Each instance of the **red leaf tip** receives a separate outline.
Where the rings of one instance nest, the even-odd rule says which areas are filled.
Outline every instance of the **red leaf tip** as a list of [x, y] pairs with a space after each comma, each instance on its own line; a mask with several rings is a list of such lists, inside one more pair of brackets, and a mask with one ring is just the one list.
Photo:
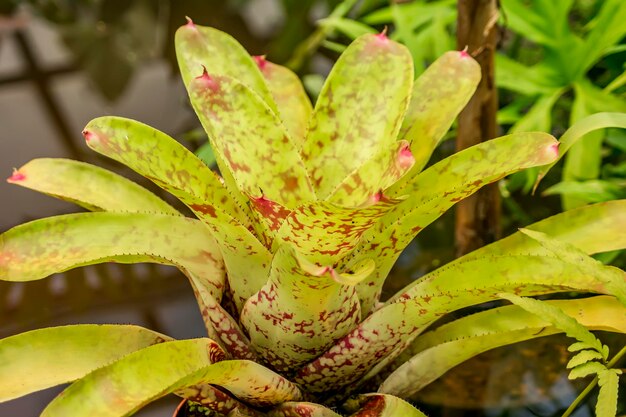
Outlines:
[[252, 56], [255, 61], [260, 70], [263, 71], [265, 70], [267, 63], [266, 56], [264, 55], [260, 55], [256, 56]]
[[12, 183], [22, 181], [26, 179], [26, 176], [22, 173], [17, 170], [14, 167], [12, 175], [7, 179], [7, 182]]
[[86, 129], [82, 131], [82, 134], [86, 141], [86, 142], [90, 142], [95, 136], [96, 135], [92, 132]]
[[385, 26], [382, 31], [382, 32], [376, 35], [375, 35], [378, 40], [384, 43], [386, 43], [390, 40], [389, 39], [387, 35], [387, 26]]
[[415, 159], [410, 149], [410, 146], [407, 144], [401, 148], [398, 154], [398, 158], [397, 160], [398, 164], [402, 169], [406, 169], [410, 167], [415, 163]]
[[206, 86], [207, 87], [214, 91], [218, 89], [218, 84], [215, 80], [215, 79], [210, 76], [205, 66], [204, 65], [202, 66], [203, 70], [202, 74], [200, 76], [196, 77], [196, 80], [199, 80], [204, 82]]
[[553, 153], [555, 157], [558, 157], [559, 153], [559, 143], [554, 143], [548, 147], [549, 151]]
[[462, 59], [469, 58], [470, 56], [468, 52], [468, 46], [465, 46], [465, 48], [463, 50], [459, 51], [459, 54]]
[[186, 27], [193, 29], [196, 29], [196, 27], [194, 23], [190, 17], [189, 16], [185, 16], [186, 22], [187, 20]]

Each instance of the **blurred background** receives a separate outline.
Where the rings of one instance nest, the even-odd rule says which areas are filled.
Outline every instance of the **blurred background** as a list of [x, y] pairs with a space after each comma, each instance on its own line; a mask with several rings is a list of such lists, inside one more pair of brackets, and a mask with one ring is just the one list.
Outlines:
[[[416, 75], [445, 50], [455, 49], [456, 1], [316, 0], [0, 0], [0, 175], [10, 176], [12, 170], [37, 157], [65, 157], [90, 162], [120, 172], [174, 202], [151, 184], [114, 163], [89, 152], [80, 133], [87, 121], [106, 114], [133, 118], [170, 134], [212, 164], [210, 150], [189, 103], [176, 66], [173, 42], [175, 30], [190, 16], [198, 24], [212, 26], [232, 34], [254, 55], [265, 55], [272, 61], [288, 65], [301, 76], [313, 100], [334, 60], [349, 41], [360, 34], [389, 28], [392, 37], [406, 44], [414, 55]], [[544, 130], [559, 135], [576, 119], [597, 111], [625, 111], [626, 8], [610, 0], [562, 1], [565, 13], [543, 16], [548, 24], [524, 25], [525, 13], [542, 13], [540, 1], [502, 0], [496, 69], [500, 106], [500, 134], [517, 130]], [[0, 283], [0, 338], [43, 326], [79, 323], [134, 323], [180, 338], [203, 337], [204, 328], [188, 283], [175, 269], [160, 266], [107, 264], [70, 271], [47, 280], [25, 283]], [[441, 415], [555, 415], [576, 396], [576, 390], [561, 373], [567, 358], [563, 344], [553, 343], [554, 339], [543, 340], [482, 355], [470, 365], [462, 365], [422, 394], [425, 409], [434, 410], [445, 400], [450, 406]], [[580, 157], [563, 170], [554, 170], [544, 184], [543, 195], [529, 195], [532, 174], [515, 175], [500, 183], [505, 233], [568, 207], [626, 196], [626, 135], [610, 129], [591, 141]], [[454, 257], [453, 214], [448, 214], [425, 231], [400, 259], [387, 294]], [[77, 207], [0, 181], [0, 232], [35, 218], [79, 211]], [[61, 389], [57, 387], [0, 405], [0, 416], [35, 417]], [[604, 52], [574, 71], [575, 59], [561, 50], [593, 43]], [[142, 410], [137, 416], [170, 416], [178, 401], [170, 396]], [[440, 158], [454, 151], [454, 140], [444, 141], [434, 158]], [[604, 261], [624, 265], [624, 254], [606, 254]], [[582, 408], [575, 416], [592, 416], [591, 408]], [[540, 349], [544, 357], [540, 365], [532, 353]], [[596, 27], [604, 28], [605, 36], [594, 35]], [[618, 5], [612, 10], [604, 11], [605, 3]], [[558, 18], [566, 22], [557, 30]], [[454, 128], [446, 138], [455, 137]]]

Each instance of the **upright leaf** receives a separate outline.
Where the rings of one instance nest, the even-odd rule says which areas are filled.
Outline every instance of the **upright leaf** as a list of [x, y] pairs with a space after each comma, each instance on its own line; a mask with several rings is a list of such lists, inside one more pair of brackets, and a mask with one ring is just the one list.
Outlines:
[[277, 115], [252, 90], [231, 77], [205, 74], [191, 81], [188, 88], [192, 104], [208, 134], [214, 149], [219, 155], [218, 161], [223, 161], [243, 194], [255, 195], [262, 194], [290, 209], [303, 202], [315, 200], [315, 194], [309, 180], [305, 167], [295, 146]]
[[325, 200], [341, 181], [381, 150], [391, 148], [401, 124], [401, 119], [407, 107], [412, 81], [412, 64], [410, 55], [405, 47], [390, 40], [383, 35], [364, 35], [352, 43], [337, 61], [325, 83], [312, 114], [308, 132], [301, 152], [318, 198]]
[[266, 60], [264, 56], [260, 56], [255, 59], [263, 75], [274, 100], [277, 106], [279, 115], [287, 130], [295, 146], [299, 149], [304, 140], [308, 123], [312, 110], [312, 106], [310, 101], [298, 76], [289, 69], [280, 65], [275, 64]]
[[184, 84], [188, 86], [192, 79], [202, 74], [203, 68], [210, 73], [229, 76], [238, 80], [260, 95], [263, 100], [274, 112], [276, 108], [270, 92], [259, 69], [253, 59], [235, 38], [217, 29], [196, 25], [190, 21], [186, 25], [182, 26], [176, 31], [175, 38], [176, 55]]
[[460, 112], [472, 96], [481, 78], [480, 66], [465, 52], [451, 51], [446, 53], [430, 65], [423, 74], [418, 77], [414, 84], [410, 103], [397, 138], [408, 141], [416, 162], [408, 176], [397, 186], [392, 189], [398, 192], [416, 176], [426, 165], [432, 153], [452, 124]]

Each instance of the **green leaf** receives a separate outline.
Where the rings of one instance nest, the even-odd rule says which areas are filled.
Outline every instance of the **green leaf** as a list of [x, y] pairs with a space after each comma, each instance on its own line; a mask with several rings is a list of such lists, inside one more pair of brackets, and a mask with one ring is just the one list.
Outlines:
[[381, 150], [391, 148], [394, 144], [401, 120], [408, 103], [412, 80], [412, 64], [410, 55], [405, 47], [392, 41], [381, 35], [364, 35], [352, 43], [341, 56], [333, 68], [325, 83], [312, 114], [308, 132], [301, 153], [317, 195], [319, 199], [325, 199], [348, 176]]
[[559, 141], [559, 155], [557, 160], [541, 168], [537, 181], [535, 184], [535, 190], [539, 183], [550, 169], [555, 165], [576, 142], [588, 133], [600, 129], [612, 127], [622, 128], [626, 128], [626, 114], [616, 113], [597, 113], [579, 120], [568, 129], [561, 137]]
[[207, 338], [168, 342], [146, 348], [130, 354], [109, 365], [95, 371], [71, 385], [49, 404], [41, 417], [100, 416], [120, 417], [132, 414], [148, 403], [167, 394], [202, 384], [214, 384], [224, 388], [241, 400], [259, 406], [267, 406], [291, 400], [298, 400], [301, 395], [298, 388], [282, 377], [256, 363], [248, 361], [222, 361], [223, 353], [216, 343]]
[[600, 387], [595, 411], [597, 417], [614, 417], [617, 415], [618, 393], [619, 378], [620, 370], [614, 369], [608, 369], [598, 373], [598, 383]]
[[384, 216], [365, 235], [355, 250], [355, 256], [345, 261], [346, 266], [363, 256], [371, 256], [378, 261], [375, 274], [358, 286], [363, 313], [367, 315], [376, 301], [383, 283], [396, 260], [402, 251], [420, 231], [457, 202], [467, 197], [485, 185], [498, 180], [509, 174], [523, 169], [548, 163], [556, 158], [555, 148], [556, 142], [552, 136], [544, 133], [519, 133], [487, 141], [457, 153], [432, 166], [420, 174], [410, 183], [410, 189], [402, 190], [398, 195], [409, 193], [409, 197]]
[[593, 350], [583, 350], [571, 358], [566, 367], [568, 368], [573, 368], [596, 359], [602, 360], [603, 358], [601, 353], [597, 351]]
[[23, 333], [0, 340], [0, 354], [2, 365], [0, 369], [0, 403], [36, 391], [75, 380], [84, 376], [93, 370], [108, 364], [130, 353], [151, 345], [170, 340], [170, 337], [137, 326], [127, 325], [75, 325], [40, 329]]
[[[228, 170], [233, 177], [240, 191], [249, 195], [262, 195], [290, 209], [303, 202], [315, 200], [315, 194], [309, 180], [306, 170], [295, 145], [291, 140], [277, 115], [251, 90], [247, 86], [232, 78], [219, 75], [206, 74], [193, 80], [188, 87], [191, 102], [209, 137], [214, 150], [218, 155], [218, 162], [224, 162], [225, 166], [220, 166], [222, 172]], [[250, 132], [255, 132], [254, 147], [250, 143]]]
[[355, 328], [322, 355], [297, 372], [295, 382], [306, 385], [309, 390], [314, 392], [325, 391], [344, 386], [357, 380], [382, 358], [393, 352], [399, 352], [410, 344], [413, 338], [442, 315], [466, 307], [499, 298], [501, 292], [513, 292], [528, 296], [567, 291], [576, 291], [611, 294], [609, 282], [624, 280], [624, 271], [599, 265], [603, 272], [612, 274], [611, 279], [597, 277], [575, 263], [549, 256], [515, 256], [485, 256], [437, 269], [401, 291], [386, 304], [371, 314]]
[[[388, 376], [379, 388], [380, 392], [407, 397], [418, 391], [457, 365], [483, 352], [502, 346], [549, 335], [559, 333], [559, 329], [551, 325], [549, 321], [526, 311], [517, 306], [506, 306], [485, 311], [455, 320], [416, 338], [409, 348], [396, 358], [391, 367], [394, 371]], [[550, 301], [546, 303], [556, 306], [585, 326], [592, 329], [626, 333], [626, 314], [622, 305], [612, 297], [601, 296], [584, 299]]]
[[[587, 254], [592, 254], [622, 249], [626, 248], [626, 236], [622, 233], [623, 225], [626, 220], [626, 200], [617, 200], [578, 208], [558, 214], [533, 224], [525, 228], [545, 233], [554, 239], [571, 244]], [[485, 256], [504, 254], [514, 255], [512, 254], [546, 255], [550, 252], [533, 239], [528, 239], [527, 235], [522, 232], [518, 232], [475, 251], [453, 262], [460, 262]]]
[[521, 0], [502, 0], [501, 4], [506, 20], [506, 24], [510, 29], [537, 43], [547, 46], [557, 46], [559, 38], [555, 38], [555, 26], [560, 22], [556, 22], [537, 9], [535, 1], [532, 6]]
[[301, 82], [296, 74], [286, 67], [269, 62], [263, 57], [255, 57], [278, 109], [279, 115], [287, 130], [296, 148], [300, 148], [304, 140], [308, 123], [312, 110], [312, 106]]
[[195, 151], [196, 156], [209, 167], [212, 167], [216, 165], [216, 158], [211, 146], [210, 142], [206, 142]]
[[609, 181], [601, 180], [589, 180], [585, 181], [563, 181], [548, 188], [541, 194], [545, 196], [556, 195], [570, 196], [587, 203], [595, 203], [605, 201], [613, 200], [626, 197], [626, 184], [621, 184]]
[[0, 280], [27, 281], [41, 279], [55, 273], [81, 266], [111, 261], [126, 263], [153, 262], [176, 266], [196, 276], [208, 285], [214, 297], [220, 298], [224, 284], [223, 266], [219, 250], [209, 230], [196, 220], [175, 216], [134, 213], [81, 213], [46, 218], [19, 225], [0, 235]]
[[411, 145], [411, 150], [416, 162], [408, 176], [392, 190], [402, 189], [414, 179], [427, 163], [432, 153], [450, 127], [457, 116], [471, 98], [480, 80], [481, 75], [480, 66], [464, 52], [452, 51], [446, 53], [429, 66], [427, 70], [415, 81], [409, 106], [403, 120], [401, 129], [398, 135], [399, 139], [407, 140]]
[[569, 379], [572, 380], [589, 376], [593, 374], [598, 374], [608, 369], [603, 365], [597, 362], [589, 362], [584, 364], [583, 364], [576, 367], [571, 370], [568, 376]]
[[509, 132], [513, 133], [529, 131], [552, 131], [552, 119], [551, 114], [553, 106], [563, 93], [565, 89], [558, 89], [541, 96], [532, 106], [514, 125]]
[[347, 282], [359, 282], [373, 270], [373, 262], [366, 263], [353, 274], [342, 274], [330, 267], [316, 265], [310, 262], [291, 247], [283, 244], [277, 251], [273, 258], [268, 282], [261, 290], [247, 301], [243, 309], [240, 320], [246, 329], [257, 352], [276, 369], [280, 371], [292, 370], [318, 356], [326, 350], [334, 341], [349, 332], [360, 320], [359, 301], [353, 285], [346, 285]]
[[178, 211], [147, 190], [131, 181], [114, 173], [93, 165], [66, 159], [43, 158], [32, 160], [14, 172], [8, 182], [41, 192], [63, 200], [72, 202], [90, 210], [120, 211], [135, 212], [152, 212], [175, 215], [181, 215]]
[[273, 101], [272, 96], [258, 67], [253, 59], [239, 43], [236, 39], [228, 34], [216, 29], [188, 23], [177, 30], [175, 36], [176, 55], [184, 84], [188, 86], [194, 78], [202, 75], [204, 69], [211, 74], [228, 76], [234, 78], [247, 86], [259, 95], [272, 111], [276, 112], [276, 106]]
[[604, 349], [602, 343], [584, 326], [576, 320], [565, 313], [559, 308], [555, 306], [541, 301], [512, 294], [501, 294], [501, 297], [519, 306], [525, 310], [542, 318], [549, 322], [554, 326], [564, 331], [566, 335], [579, 341], [587, 344], [602, 355], [602, 359], [606, 361], [608, 359], [603, 355]]
[[406, 401], [400, 398], [382, 393], [368, 394], [362, 395], [352, 402], [352, 408], [358, 405], [359, 409], [349, 417], [394, 417], [398, 416], [409, 417], [427, 417], [423, 413]]
[[377, 30], [365, 24], [358, 21], [346, 18], [326, 18], [317, 21], [318, 24], [324, 26], [338, 30], [340, 32], [349, 38], [353, 40], [365, 34], [377, 34]]
[[543, 95], [548, 94], [556, 88], [564, 87], [554, 72], [549, 66], [541, 63], [530, 67], [522, 64], [517, 61], [502, 54], [495, 54], [495, 64], [498, 71], [495, 73], [497, 86], [523, 95], [530, 96]]

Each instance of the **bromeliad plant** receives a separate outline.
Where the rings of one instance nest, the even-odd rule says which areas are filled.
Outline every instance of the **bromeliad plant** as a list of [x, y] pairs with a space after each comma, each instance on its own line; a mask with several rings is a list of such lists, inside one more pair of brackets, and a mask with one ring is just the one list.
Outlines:
[[[594, 261], [588, 254], [624, 248], [625, 201], [614, 201], [560, 214], [431, 273], [382, 304], [379, 299], [383, 282], [403, 249], [425, 227], [453, 205], [486, 184], [520, 170], [557, 161], [558, 142], [546, 133], [520, 133], [495, 139], [456, 154], [423, 171], [431, 153], [475, 89], [481, 73], [477, 64], [463, 52], [447, 52], [413, 83], [412, 59], [406, 48], [382, 35], [363, 35], [348, 47], [333, 69], [313, 110], [295, 74], [260, 57], [253, 60], [231, 36], [190, 22], [176, 33], [177, 56], [190, 99], [211, 141], [221, 173], [221, 178], [169, 136], [135, 121], [108, 116], [91, 121], [83, 132], [89, 147], [132, 168], [180, 199], [198, 218], [188, 218], [146, 190], [117, 175], [94, 166], [61, 159], [37, 159], [16, 170], [8, 181], [75, 203], [93, 211], [38, 220], [11, 229], [0, 236], [0, 279], [12, 281], [32, 281], [75, 267], [104, 262], [154, 262], [176, 266], [191, 280], [209, 337], [179, 341], [136, 326], [70, 326], [38, 330], [0, 340], [0, 400], [6, 400], [61, 383], [75, 381], [44, 410], [43, 416], [126, 416], [158, 397], [173, 393], [207, 407], [219, 415], [338, 416], [338, 412], [354, 412], [356, 416], [420, 416], [420, 412], [403, 400], [466, 358], [493, 347], [559, 330], [513, 306], [489, 310], [485, 321], [460, 329], [419, 336], [434, 320], [451, 311], [502, 297], [504, 292], [527, 296], [566, 291], [604, 294], [584, 301], [559, 301], [559, 307], [591, 328], [625, 332], [625, 272]], [[377, 392], [345, 399], [363, 392], [364, 383], [381, 374], [387, 376]], [[455, 344], [459, 337], [469, 338], [473, 344]]]

